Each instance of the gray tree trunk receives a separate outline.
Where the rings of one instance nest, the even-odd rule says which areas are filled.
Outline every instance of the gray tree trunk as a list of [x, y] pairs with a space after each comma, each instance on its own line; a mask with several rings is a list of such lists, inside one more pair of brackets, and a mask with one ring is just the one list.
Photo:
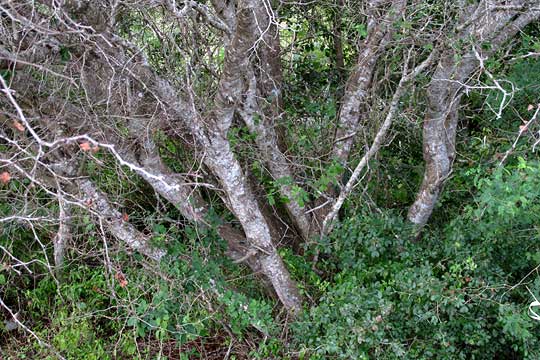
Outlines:
[[[420, 228], [427, 223], [437, 203], [445, 181], [451, 174], [455, 153], [456, 130], [459, 118], [458, 111], [462, 92], [472, 73], [479, 68], [480, 61], [477, 56], [484, 58], [495, 53], [508, 40], [529, 23], [540, 18], [540, 10], [529, 8], [533, 3], [528, 1], [516, 0], [499, 9], [492, 1], [482, 1], [475, 7], [469, 6], [465, 11], [462, 21], [456, 28], [456, 39], [466, 45], [465, 51], [456, 51], [457, 43], [445, 45], [448, 50], [443, 53], [427, 90], [428, 103], [423, 128], [423, 149], [425, 164], [424, 176], [415, 201], [408, 211], [408, 219]], [[491, 46], [486, 50], [481, 47], [487, 43]]]

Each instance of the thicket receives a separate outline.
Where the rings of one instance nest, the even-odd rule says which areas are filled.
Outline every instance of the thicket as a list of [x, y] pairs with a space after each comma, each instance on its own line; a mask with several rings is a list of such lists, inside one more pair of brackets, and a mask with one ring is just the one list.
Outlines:
[[[295, 318], [284, 310], [267, 279], [228, 256], [229, 246], [218, 231], [223, 221], [241, 228], [223, 200], [209, 190], [201, 190], [210, 205], [205, 227], [185, 220], [178, 208], [162, 200], [150, 186], [104, 151], [93, 152], [73, 147], [82, 173], [110, 196], [110, 201], [121, 209], [123, 219], [167, 252], [157, 263], [121, 244], [112, 247], [101, 223], [80, 208], [73, 209], [72, 238], [66, 248], [62, 270], [51, 269], [57, 223], [43, 222], [36, 226], [8, 219], [30, 203], [36, 219], [60, 211], [53, 195], [34, 185], [26, 178], [0, 178], [0, 220], [0, 261], [0, 300], [19, 312], [19, 319], [26, 328], [9, 329], [11, 315], [3, 307], [6, 320], [0, 330], [0, 358], [22, 359], [180, 359], [540, 359], [540, 323], [530, 317], [529, 305], [540, 296], [540, 162], [537, 155], [538, 119], [529, 121], [540, 104], [539, 24], [533, 24], [519, 34], [508, 49], [491, 58], [476, 83], [461, 101], [455, 163], [429, 224], [421, 230], [407, 220], [407, 212], [423, 175], [422, 126], [428, 76], [420, 75], [412, 88], [400, 99], [399, 112], [386, 143], [370, 163], [355, 191], [348, 197], [330, 234], [302, 243], [285, 237], [277, 250], [304, 300], [302, 312]], [[279, 193], [282, 186], [291, 186], [294, 199], [302, 206], [315, 201], [317, 194], [344, 184], [366, 149], [358, 145], [351, 154], [349, 167], [321, 156], [331, 146], [332, 124], [339, 110], [346, 69], [336, 69], [332, 25], [337, 14], [331, 7], [286, 7], [283, 16], [288, 23], [281, 35], [283, 48], [295, 47], [284, 68], [282, 140], [297, 169], [297, 179], [273, 179], [254, 146], [255, 136], [244, 126], [233, 127], [227, 137], [238, 158], [250, 169], [258, 200], [274, 215], [282, 216], [290, 199]], [[376, 104], [383, 108], [396, 84], [403, 59], [401, 48], [383, 53], [384, 64], [375, 76], [380, 97], [370, 110], [374, 125], [381, 121]], [[182, 174], [190, 171], [184, 158], [192, 156], [172, 131], [156, 130], [153, 136], [164, 164]], [[347, 11], [342, 16], [344, 36], [344, 65], [352, 65], [357, 51], [353, 39], [366, 37], [368, 25]], [[124, 23], [126, 38], [131, 30], [140, 34], [149, 58], [156, 69], [169, 66], [159, 43], [133, 15]], [[397, 40], [415, 31], [415, 23], [399, 22]], [[364, 137], [371, 138], [376, 126], [366, 123]], [[15, 73], [4, 69], [0, 75], [7, 82]], [[2, 141], [0, 151], [7, 152], [11, 144]], [[133, 136], [120, 128], [121, 137]], [[427, 43], [418, 54], [431, 50]], [[64, 56], [69, 59], [71, 50], [64, 48]]]

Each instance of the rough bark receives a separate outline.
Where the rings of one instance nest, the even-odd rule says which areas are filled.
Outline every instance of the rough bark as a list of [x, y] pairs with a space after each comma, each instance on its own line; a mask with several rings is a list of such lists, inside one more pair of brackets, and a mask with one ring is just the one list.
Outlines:
[[48, 164], [45, 168], [41, 167], [33, 170], [32, 175], [20, 168], [16, 170], [33, 183], [52, 195], [55, 188], [57, 197], [61, 204], [60, 227], [56, 236], [54, 240], [54, 258], [57, 266], [61, 266], [63, 260], [65, 240], [71, 236], [71, 217], [75, 207], [80, 207], [89, 211], [97, 222], [102, 222], [110, 234], [123, 242], [130, 248], [158, 262], [165, 255], [165, 251], [155, 248], [151, 243], [150, 238], [137, 230], [134, 226], [124, 219], [123, 214], [115, 208], [108, 199], [106, 194], [98, 189], [90, 179], [73, 176], [77, 171], [75, 165], [78, 161], [57, 155], [54, 163]]
[[356, 63], [347, 81], [344, 95], [342, 99], [342, 104], [340, 109], [332, 154], [332, 159], [337, 160], [343, 164], [346, 164], [352, 147], [355, 141], [355, 137], [359, 129], [361, 116], [360, 112], [362, 106], [366, 100], [367, 93], [371, 84], [377, 61], [390, 41], [393, 33], [393, 24], [402, 15], [406, 5], [406, 1], [402, 0], [394, 0], [384, 17], [379, 17], [376, 13], [376, 4], [368, 4], [369, 8], [368, 19], [368, 34], [366, 39], [362, 43], [361, 49]]
[[[390, 6], [384, 15], [378, 14], [378, 7], [381, 1], [374, 1], [368, 2], [368, 12], [367, 37], [361, 44], [361, 48], [355, 65], [346, 82], [344, 94], [340, 101], [341, 103], [332, 150], [330, 155], [331, 159], [337, 161], [344, 166], [346, 166], [350, 153], [355, 142], [357, 133], [360, 129], [362, 116], [361, 111], [367, 100], [368, 91], [371, 85], [377, 62], [384, 50], [389, 45], [393, 32], [393, 24], [404, 12], [407, 1], [403, 0], [392, 0]], [[324, 220], [331, 211], [331, 206], [338, 194], [334, 187], [329, 186], [325, 194], [315, 201], [313, 208], [314, 221], [317, 225], [316, 231], [321, 232]]]
[[290, 167], [289, 162], [285, 155], [280, 151], [278, 143], [278, 136], [275, 130], [276, 124], [270, 116], [261, 112], [260, 107], [257, 102], [256, 76], [252, 75], [249, 88], [246, 94], [247, 99], [246, 105], [241, 113], [244, 121], [251, 132], [256, 135], [256, 143], [262, 157], [268, 167], [270, 173], [275, 180], [284, 179], [288, 179], [288, 183], [281, 185], [279, 189], [281, 195], [289, 200], [285, 205], [289, 216], [305, 241], [310, 237], [311, 219], [305, 212], [305, 208], [299, 204], [293, 191], [294, 181], [294, 176]]
[[[86, 113], [67, 100], [52, 96], [45, 98], [33, 98], [45, 85], [36, 83], [35, 79], [23, 73], [17, 73], [17, 80], [14, 84], [22, 99], [32, 98], [32, 102], [40, 105], [40, 112], [38, 116], [43, 120], [41, 126], [46, 126], [52, 134], [61, 137], [63, 129], [69, 132], [81, 132], [94, 135], [98, 139], [110, 143], [115, 144], [123, 158], [133, 164], [139, 166], [140, 171], [135, 171], [153, 187], [155, 191], [180, 210], [181, 214], [188, 220], [195, 222], [202, 226], [208, 226], [207, 217], [209, 206], [201, 197], [197, 189], [187, 183], [185, 178], [179, 174], [172, 173], [163, 163], [160, 157], [156, 146], [151, 139], [151, 134], [141, 135], [147, 126], [144, 112], [140, 114], [136, 113], [137, 109], [127, 109], [130, 120], [127, 125], [134, 138], [140, 140], [140, 154], [136, 156], [130, 148], [125, 146], [126, 139], [121, 139], [112, 132], [102, 133], [100, 128], [94, 128], [92, 124], [84, 121]], [[256, 273], [260, 272], [260, 265], [254, 256], [248, 256], [250, 248], [242, 232], [221, 221], [217, 226], [218, 232], [228, 245], [227, 253], [234, 262], [244, 262]], [[173, 90], [170, 85], [158, 77], [148, 68], [144, 66], [145, 62], [132, 63], [132, 71], [139, 75], [139, 81], [143, 80], [149, 84], [166, 84], [165, 89]], [[88, 89], [92, 87], [94, 91], [87, 94], [92, 102], [98, 103], [107, 98], [106, 90], [99, 90], [100, 86], [87, 84]], [[108, 51], [121, 63], [127, 62], [121, 51], [121, 47], [110, 49], [104, 43], [102, 50]], [[109, 109], [109, 113], [123, 116], [122, 109], [116, 109], [113, 103]], [[100, 77], [107, 77], [108, 72], [107, 67], [98, 67], [103, 73]], [[61, 248], [60, 237], [56, 248], [60, 257]], [[0, 55], [14, 59], [14, 55], [4, 52]], [[51, 56], [51, 48], [48, 53], [42, 52], [44, 59]], [[120, 235], [126, 235], [126, 231], [120, 234], [117, 225], [113, 226]], [[16, 61], [31, 63], [20, 58]], [[102, 198], [106, 199], [105, 193], [100, 193]], [[179, 107], [181, 113], [185, 103]], [[63, 234], [60, 230], [66, 228], [61, 226], [58, 233]], [[56, 121], [49, 121], [53, 116]], [[139, 88], [138, 92], [145, 91]], [[175, 105], [182, 104], [176, 101]]]
[[[360, 175], [366, 167], [369, 162], [375, 155], [383, 144], [387, 133], [391, 126], [394, 118], [399, 106], [399, 102], [405, 91], [407, 83], [414, 79], [420, 73], [429, 66], [433, 59], [435, 52], [432, 52], [429, 57], [408, 74], [407, 64], [404, 67], [402, 77], [389, 105], [385, 119], [379, 129], [371, 145], [355, 168], [349, 179], [340, 192], [339, 195], [332, 205], [331, 210], [324, 219], [321, 232], [321, 236], [328, 235], [333, 228], [333, 222], [346, 199], [352, 191]], [[410, 61], [407, 58], [406, 62]]]
[[[531, 22], [539, 18], [540, 11], [526, 8], [533, 3], [526, 1], [515, 1], [507, 7], [499, 9], [490, 1], [481, 1], [479, 5], [463, 18], [463, 22], [457, 29], [457, 39], [466, 43], [472, 40], [466, 52], [455, 52], [452, 45], [447, 46], [448, 50], [443, 53], [427, 91], [427, 98], [428, 106], [426, 112], [423, 129], [423, 149], [425, 164], [425, 168], [423, 180], [415, 200], [408, 213], [408, 219], [420, 228], [427, 223], [436, 205], [446, 179], [450, 176], [455, 155], [455, 145], [459, 104], [466, 83], [473, 72], [478, 69], [479, 63], [477, 56], [485, 58], [495, 52], [509, 39]], [[488, 42], [492, 45], [489, 49], [481, 49], [481, 44]]]
[[278, 254], [270, 234], [270, 230], [248, 185], [246, 177], [239, 163], [235, 158], [227, 138], [215, 136], [212, 140], [212, 148], [208, 149], [210, 161], [207, 161], [207, 166], [218, 176], [227, 196], [231, 210], [242, 225], [247, 238], [261, 264], [262, 271], [271, 281], [278, 296], [286, 308], [294, 313], [300, 310], [301, 302], [296, 287]]
[[248, 184], [247, 178], [228, 141], [227, 134], [239, 105], [246, 85], [246, 75], [249, 68], [249, 57], [258, 35], [255, 17], [255, 8], [264, 6], [263, 2], [253, 1], [240, 1], [237, 7], [236, 26], [231, 42], [227, 47], [221, 76], [213, 107], [206, 117], [201, 117], [193, 106], [178, 99], [174, 90], [163, 79], [156, 91], [161, 92], [163, 100], [168, 100], [179, 116], [184, 120], [199, 144], [205, 151], [204, 161], [220, 181], [227, 200], [227, 204], [242, 226], [252, 252], [260, 264], [262, 273], [270, 280], [280, 300], [290, 313], [297, 313], [301, 308], [301, 301], [296, 284], [291, 279], [289, 273], [278, 254], [270, 233], [269, 227]]
[[58, 202], [59, 206], [59, 215], [58, 213], [59, 224], [57, 232], [53, 239], [53, 253], [55, 264], [57, 271], [61, 269], [63, 265], [64, 261], [64, 257], [66, 244], [71, 238], [71, 227], [72, 205], [69, 203], [63, 200], [60, 195]]
[[217, 15], [221, 20], [227, 24], [230, 31], [232, 32], [236, 29], [235, 1], [219, 0], [211, 0], [212, 5], [215, 10]]
[[115, 237], [121, 240], [132, 249], [136, 250], [152, 259], [159, 261], [165, 254], [163, 250], [154, 248], [150, 243], [150, 239], [141, 233], [131, 224], [124, 220], [122, 213], [112, 206], [103, 192], [99, 191], [91, 181], [87, 179], [80, 179], [75, 182], [80, 190], [81, 196], [83, 201], [91, 211], [96, 213], [100, 219], [105, 222], [107, 230]]
[[248, 184], [247, 178], [233, 152], [227, 138], [227, 133], [246, 86], [246, 75], [249, 69], [249, 52], [257, 39], [258, 30], [255, 19], [255, 12], [257, 8], [264, 7], [264, 3], [257, 1], [241, 1], [237, 13], [236, 31], [231, 44], [227, 49], [222, 75], [219, 85], [219, 91], [215, 100], [215, 105], [209, 117], [209, 138], [207, 150], [207, 165], [219, 179], [226, 193], [231, 210], [241, 223], [247, 238], [257, 255], [263, 273], [270, 279], [279, 298], [286, 308], [293, 313], [297, 313], [301, 308], [301, 302], [296, 285], [292, 280], [280, 257], [272, 240], [270, 230]]
[[[285, 207], [292, 222], [304, 240], [308, 239], [310, 235], [311, 221], [310, 217], [299, 203], [293, 189], [294, 177], [289, 161], [280, 149], [280, 141], [277, 129], [282, 119], [283, 112], [281, 87], [282, 79], [282, 70], [280, 58], [279, 30], [275, 24], [277, 16], [269, 9], [259, 7], [255, 9], [258, 28], [258, 33], [262, 40], [257, 52], [258, 61], [255, 65], [251, 64], [246, 70], [248, 85], [243, 108], [241, 112], [242, 117], [251, 133], [255, 134], [255, 140], [261, 156], [268, 167], [270, 173], [275, 180], [288, 179], [289, 183], [279, 187], [280, 195], [288, 199]], [[256, 71], [252, 70], [256, 66]]]
[[[150, 237], [140, 232], [131, 224], [123, 219], [122, 213], [115, 208], [107, 198], [106, 194], [101, 191], [88, 179], [79, 179], [75, 181], [81, 195], [74, 197], [78, 202], [85, 205], [90, 212], [95, 214], [97, 218], [104, 222], [106, 230], [112, 235], [124, 243], [130, 248], [139, 252], [158, 262], [165, 255], [165, 251], [157, 249], [150, 244]], [[235, 262], [246, 262], [255, 273], [260, 272], [260, 265], [250, 252], [243, 233], [227, 224], [218, 225], [218, 232], [221, 237], [227, 241], [229, 247], [226, 254]], [[177, 194], [171, 196], [175, 199], [182, 199]], [[172, 194], [170, 191], [164, 194]], [[181, 205], [185, 208], [187, 205]]]
[[[143, 149], [138, 160], [145, 170], [163, 179], [163, 181], [159, 181], [143, 172], [139, 172], [139, 175], [148, 182], [156, 192], [169, 202], [176, 207], [185, 218], [202, 226], [210, 226], [217, 225], [208, 223], [208, 216], [209, 206], [200, 195], [199, 191], [191, 186], [178, 174], [173, 174], [163, 162], [154, 143], [151, 139], [145, 139]], [[222, 220], [218, 220], [217, 229], [219, 235], [227, 242], [228, 246], [227, 254], [234, 262], [244, 262], [251, 268], [254, 273], [258, 273], [261, 269], [256, 257], [251, 253], [245, 235], [239, 230], [234, 228], [229, 224], [224, 223]], [[124, 150], [123, 155], [135, 161], [135, 156]]]

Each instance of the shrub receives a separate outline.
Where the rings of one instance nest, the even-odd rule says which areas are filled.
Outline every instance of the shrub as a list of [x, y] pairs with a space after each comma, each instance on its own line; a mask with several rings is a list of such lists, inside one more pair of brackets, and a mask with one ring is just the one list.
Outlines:
[[345, 359], [396, 359], [470, 359], [514, 358], [535, 359], [540, 358], [540, 343], [534, 335], [540, 328], [527, 314], [527, 307], [532, 298], [525, 287], [508, 285], [527, 283], [533, 294], [540, 292], [540, 278], [526, 277], [540, 259], [537, 252], [540, 196], [539, 165], [521, 159], [517, 166], [495, 171], [493, 175], [479, 181], [476, 205], [467, 207], [463, 213], [444, 228], [434, 230], [419, 243], [411, 242], [412, 231], [396, 213], [367, 214], [344, 221], [327, 242], [325, 250], [337, 255], [327, 261], [339, 270], [331, 287], [295, 326], [295, 342], [310, 359], [340, 358]]

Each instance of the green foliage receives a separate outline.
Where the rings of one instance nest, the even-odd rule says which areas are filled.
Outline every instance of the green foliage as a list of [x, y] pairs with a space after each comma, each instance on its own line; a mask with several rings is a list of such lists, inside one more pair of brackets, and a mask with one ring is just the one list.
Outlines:
[[[540, 89], [540, 60], [535, 58], [525, 58], [512, 65], [505, 76], [500, 82], [501, 86], [510, 94], [514, 90], [514, 94], [505, 98], [500, 90], [495, 89], [491, 90], [487, 93], [487, 100], [486, 117], [495, 120], [490, 126], [503, 127], [510, 125], [517, 129], [522, 119], [528, 121], [531, 115], [528, 110], [528, 104], [538, 104], [538, 93]], [[500, 119], [495, 117], [496, 114], [501, 106], [505, 109]]]
[[242, 336], [246, 331], [250, 327], [254, 328], [264, 335], [268, 336], [276, 333], [276, 326], [272, 314], [272, 308], [266, 301], [254, 299], [250, 299], [242, 294], [227, 290], [219, 298], [219, 302], [225, 306], [225, 312], [228, 318], [231, 329], [237, 336]]
[[[10, 292], [23, 292], [25, 301], [22, 320], [25, 324], [32, 324], [33, 330], [39, 338], [48, 343], [68, 359], [110, 359], [111, 349], [107, 338], [120, 330], [122, 324], [103, 320], [119, 314], [114, 307], [115, 301], [108, 296], [105, 292], [108, 286], [103, 268], [94, 268], [82, 265], [78, 265], [68, 269], [59, 288], [57, 281], [51, 276], [46, 276], [36, 283], [35, 287], [25, 289], [9, 289], [5, 293], [7, 299], [11, 299]], [[21, 347], [15, 358], [56, 358], [55, 354], [34, 342]], [[88, 316], [88, 311], [95, 312], [93, 316]]]
[[5, 82], [9, 82], [12, 77], [13, 73], [11, 70], [7, 69], [0, 69], [0, 77], [2, 77]]
[[376, 358], [381, 359], [464, 359], [513, 358], [536, 359], [540, 354], [540, 343], [534, 333], [540, 329], [540, 325], [527, 316], [527, 307], [532, 298], [524, 286], [508, 288], [504, 284], [528, 283], [531, 291], [538, 296], [540, 278], [526, 274], [538, 264], [537, 244], [539, 239], [540, 166], [521, 159], [515, 167], [497, 170], [492, 176], [477, 179], [479, 193], [476, 202], [443, 229], [423, 238], [424, 244], [414, 243], [411, 228], [392, 212], [375, 215], [365, 214], [345, 220], [331, 236], [324, 248], [328, 256], [325, 265], [328, 270], [335, 266], [339, 270], [327, 292], [322, 295], [317, 306], [310, 309], [295, 326], [296, 342], [311, 359], [341, 358], [346, 359]]
[[[101, 265], [74, 263], [65, 267], [59, 282], [50, 274], [41, 277], [34, 283], [25, 280], [17, 287], [13, 286], [11, 272], [0, 272], [0, 288], [4, 291], [3, 300], [11, 304], [18, 298], [25, 298], [25, 303], [19, 305], [23, 310], [23, 322], [30, 325], [39, 337], [68, 359], [105, 359], [120, 358], [153, 359], [153, 349], [144, 344], [153, 341], [164, 343], [170, 342], [179, 347], [214, 336], [225, 324], [239, 340], [254, 331], [271, 339], [277, 334], [278, 328], [274, 321], [273, 302], [261, 296], [252, 280], [246, 278], [237, 285], [246, 291], [239, 292], [228, 278], [240, 278], [244, 276], [242, 269], [223, 256], [225, 246], [215, 231], [205, 228], [185, 227], [181, 233], [163, 223], [154, 223], [153, 230], [157, 241], [168, 244], [168, 254], [162, 262], [159, 278], [134, 264], [132, 259], [121, 253], [112, 259], [115, 264], [111, 272]], [[15, 358], [55, 358], [55, 354], [48, 348], [40, 346], [33, 338], [29, 338], [27, 344], [18, 348]], [[268, 340], [264, 352], [275, 352], [278, 347], [277, 340]], [[91, 234], [95, 229], [89, 222], [84, 230]], [[0, 339], [8, 334], [1, 330]], [[177, 237], [178, 241], [170, 241], [171, 236]], [[198, 353], [193, 349], [190, 353], [194, 356]], [[96, 259], [88, 258], [91, 263]]]
[[[540, 359], [539, 324], [528, 317], [526, 309], [535, 296], [540, 299], [540, 279], [534, 270], [540, 262], [540, 167], [529, 150], [538, 125], [533, 123], [503, 167], [494, 168], [522, 125], [529, 120], [539, 99], [540, 60], [528, 53], [540, 51], [539, 26], [535, 23], [523, 31], [511, 54], [521, 56], [508, 63], [506, 52], [485, 60], [485, 67], [507, 92], [515, 90], [513, 97], [505, 99], [488, 76], [479, 78], [492, 88], [465, 93], [458, 137], [458, 155], [429, 228], [419, 238], [402, 213], [411, 204], [422, 175], [421, 121], [426, 107], [424, 89], [430, 78], [430, 71], [417, 77], [400, 100], [399, 110], [384, 147], [371, 162], [362, 183], [367, 189], [351, 194], [340, 214], [343, 220], [327, 238], [319, 239], [318, 248], [283, 246], [278, 251], [305, 299], [305, 310], [297, 322], [285, 317], [277, 301], [243, 265], [233, 263], [226, 255], [227, 244], [217, 235], [218, 216], [226, 222], [235, 218], [216, 194], [200, 186], [201, 195], [212, 205], [206, 228], [190, 224], [171, 203], [166, 205], [146, 183], [105, 151], [76, 153], [82, 161], [81, 172], [107, 193], [112, 203], [128, 215], [129, 222], [168, 252], [160, 264], [149, 264], [140, 254], [129, 255], [81, 209], [74, 210], [74, 240], [66, 255], [66, 267], [57, 274], [44, 264], [52, 260], [52, 239], [58, 224], [29, 228], [27, 223], [7, 221], [1, 224], [0, 245], [29, 266], [20, 275], [10, 268], [11, 260], [5, 254], [0, 265], [0, 293], [4, 302], [21, 311], [22, 320], [41, 338], [68, 359], [162, 359], [161, 347], [175, 349], [181, 359], [204, 358], [199, 346], [207, 341], [228, 351], [239, 344], [248, 348], [242, 356], [255, 359]], [[447, 27], [462, 10], [455, 2], [427, 1], [413, 6], [395, 22], [392, 42], [381, 53], [368, 98], [362, 108], [362, 129], [347, 165], [327, 157], [334, 141], [335, 122], [347, 77], [356, 62], [359, 43], [368, 37], [366, 13], [347, 2], [345, 7], [312, 2], [297, 6], [281, 3], [279, 22], [283, 65], [282, 106], [277, 129], [295, 177], [272, 178], [254, 144], [255, 136], [236, 116], [226, 136], [239, 161], [260, 185], [262, 197], [279, 216], [292, 199], [305, 209], [323, 193], [344, 183], [381, 121], [399, 79], [407, 49], [417, 63], [433, 50], [431, 31]], [[202, 119], [213, 106], [209, 101], [219, 79], [226, 51], [220, 34], [205, 26], [206, 17], [195, 10], [183, 19], [168, 20], [162, 7], [118, 8], [119, 35], [142, 49], [152, 70], [195, 98]], [[144, 130], [152, 134], [161, 158], [172, 172], [190, 178], [198, 149], [175, 121], [163, 126], [167, 107], [142, 109], [151, 103], [143, 92], [134, 94], [129, 117], [119, 116], [99, 101], [99, 107], [83, 102], [93, 116], [111, 121], [109, 130], [124, 138], [126, 148], [137, 147], [126, 121], [140, 113], [160, 120]], [[32, 216], [49, 218], [58, 211], [54, 196], [14, 174], [10, 182], [1, 186], [0, 217], [7, 217], [30, 205]], [[55, 358], [53, 351], [29, 336], [0, 329], [1, 350], [8, 349], [7, 359]], [[80, 56], [75, 43], [58, 46], [58, 68], [78, 69], [70, 64]], [[129, 73], [129, 64], [140, 61], [138, 53], [128, 53], [125, 76], [133, 76], [133, 89], [146, 81], [144, 73]], [[336, 26], [341, 26], [344, 68], [337, 68]], [[454, 44], [458, 61], [472, 44], [463, 40]], [[16, 78], [14, 70], [0, 68], [0, 76], [8, 82]], [[84, 93], [66, 89], [68, 97], [82, 101]], [[55, 161], [51, 150], [39, 160], [48, 165]], [[259, 73], [257, 51], [251, 51], [254, 72]], [[186, 53], [182, 45], [188, 41], [198, 45]], [[289, 187], [293, 198], [281, 196], [282, 188]], [[192, 20], [197, 26], [197, 34], [187, 31]], [[313, 265], [314, 251], [320, 251], [319, 262]], [[9, 153], [7, 144], [0, 144], [0, 152]], [[288, 230], [280, 245], [290, 241]], [[111, 242], [105, 257], [104, 240]], [[292, 223], [283, 215], [283, 225]], [[36, 127], [40, 135], [48, 129]]]

